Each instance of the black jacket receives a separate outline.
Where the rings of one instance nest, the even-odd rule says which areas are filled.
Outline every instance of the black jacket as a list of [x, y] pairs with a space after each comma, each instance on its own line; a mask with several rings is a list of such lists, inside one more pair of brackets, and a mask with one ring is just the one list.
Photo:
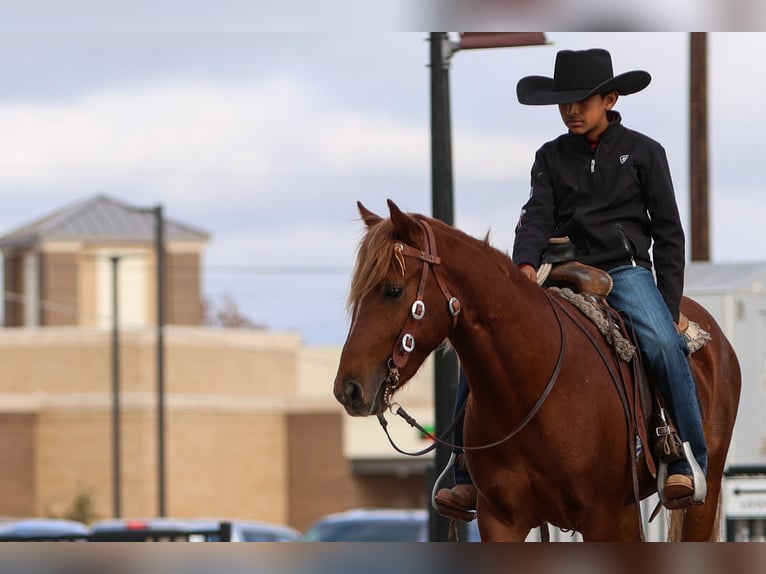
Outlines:
[[551, 236], [568, 236], [577, 248], [578, 259], [584, 263], [607, 270], [633, 263], [652, 268], [651, 247], [658, 287], [674, 319], [678, 321], [680, 300], [682, 295], [685, 254], [684, 234], [679, 215], [665, 150], [659, 143], [644, 135], [623, 126], [619, 113], [611, 111], [609, 125], [594, 152], [586, 138], [567, 133], [545, 144], [537, 151], [532, 169], [532, 185], [530, 197], [523, 209], [517, 226], [512, 258], [516, 264], [530, 263], [537, 268]]

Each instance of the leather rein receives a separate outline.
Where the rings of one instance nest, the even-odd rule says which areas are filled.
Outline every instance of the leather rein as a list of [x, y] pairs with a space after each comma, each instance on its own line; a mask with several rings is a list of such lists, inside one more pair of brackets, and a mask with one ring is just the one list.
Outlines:
[[[423, 298], [430, 268], [448, 304], [448, 308], [453, 320], [452, 329], [456, 327], [461, 308], [461, 302], [452, 295], [436, 270], [436, 266], [441, 264], [441, 260], [438, 256], [433, 230], [428, 222], [419, 218], [418, 222], [423, 229], [425, 240], [425, 250], [420, 250], [400, 242], [395, 242], [393, 257], [398, 262], [403, 274], [406, 268], [404, 257], [414, 258], [423, 262], [417, 297], [395, 343], [391, 356], [388, 360], [388, 374], [382, 383], [384, 387], [383, 395], [384, 409], [377, 415], [380, 423], [392, 447], [399, 453], [410, 456], [421, 456], [433, 450], [439, 444], [454, 448], [458, 446], [446, 440], [462, 416], [466, 405], [461, 405], [460, 409], [447, 429], [438, 437], [426, 430], [397, 403], [389, 401], [391, 394], [399, 385], [399, 370], [406, 365], [410, 354], [415, 348], [414, 331], [425, 316], [426, 308]], [[557, 305], [549, 293], [544, 291], [556, 318], [560, 336], [560, 350], [554, 369], [543, 391], [522, 421], [502, 438], [493, 442], [477, 446], [460, 446], [464, 450], [477, 450], [495, 447], [509, 440], [521, 431], [539, 411], [555, 385], [561, 370], [566, 347], [566, 340], [563, 326]], [[403, 418], [408, 423], [433, 441], [429, 447], [415, 452], [404, 451], [395, 444], [387, 428], [388, 423], [384, 415], [385, 409]]]

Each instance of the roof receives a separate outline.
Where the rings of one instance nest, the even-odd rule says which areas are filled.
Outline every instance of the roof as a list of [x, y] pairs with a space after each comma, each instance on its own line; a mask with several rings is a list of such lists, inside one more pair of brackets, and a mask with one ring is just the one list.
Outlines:
[[[13, 247], [27, 247], [46, 241], [78, 241], [104, 243], [121, 243], [152, 242], [155, 237], [155, 212], [151, 209], [131, 205], [104, 195], [98, 195], [92, 198], [69, 205], [51, 214], [16, 229], [0, 238], [0, 248]], [[197, 228], [164, 217], [165, 240], [175, 242], [207, 242], [210, 234]]]
[[758, 285], [766, 286], [766, 262], [721, 263], [699, 262], [691, 262], [686, 265], [685, 272], [685, 292], [709, 292], [750, 291]]

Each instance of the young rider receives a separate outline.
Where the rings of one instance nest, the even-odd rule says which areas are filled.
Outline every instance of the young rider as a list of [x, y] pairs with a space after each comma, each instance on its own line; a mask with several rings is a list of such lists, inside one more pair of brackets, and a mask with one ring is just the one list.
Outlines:
[[[537, 76], [522, 77], [517, 86], [517, 97], [523, 105], [556, 105], [567, 132], [542, 146], [536, 153], [531, 172], [531, 193], [518, 221], [512, 258], [526, 276], [533, 281], [550, 237], [569, 237], [576, 248], [578, 261], [606, 270], [614, 281], [608, 300], [611, 306], [631, 318], [646, 370], [663, 395], [682, 441], [688, 441], [703, 474], [707, 469], [707, 449], [694, 379], [687, 359], [688, 349], [677, 329], [685, 263], [685, 240], [665, 151], [657, 141], [624, 126], [620, 115], [614, 108], [619, 97], [643, 90], [652, 79], [646, 71], [633, 71], [613, 76], [611, 55], [603, 48], [577, 51], [565, 50], [557, 53], [553, 78]], [[435, 497], [439, 506], [461, 510], [476, 508], [476, 492], [466, 468], [455, 470], [455, 488], [440, 490]], [[664, 498], [674, 499], [692, 495], [694, 488], [691, 467], [685, 460], [669, 464]], [[469, 390], [462, 375], [457, 398], [459, 406]], [[454, 438], [462, 445], [462, 431]]]

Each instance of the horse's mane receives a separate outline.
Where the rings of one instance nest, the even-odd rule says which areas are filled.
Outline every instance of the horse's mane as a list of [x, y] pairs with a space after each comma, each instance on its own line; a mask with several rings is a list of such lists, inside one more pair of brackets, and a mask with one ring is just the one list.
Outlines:
[[[393, 245], [396, 240], [394, 227], [390, 218], [381, 220], [368, 228], [361, 240], [358, 250], [357, 259], [352, 276], [347, 306], [350, 312], [375, 286], [380, 284], [395, 266], [393, 255]], [[449, 228], [462, 242], [476, 246], [483, 251], [507, 274], [511, 273], [510, 269], [515, 267], [508, 255], [490, 245], [488, 232], [483, 240], [475, 238], [456, 228], [447, 225], [440, 221], [418, 215], [414, 217], [426, 219], [434, 228], [441, 227]]]
[[381, 221], [368, 228], [359, 245], [356, 264], [352, 276], [347, 306], [349, 310], [355, 308], [359, 301], [384, 279], [390, 270], [393, 264], [392, 252], [394, 240], [394, 228], [391, 219], [382, 219]]

